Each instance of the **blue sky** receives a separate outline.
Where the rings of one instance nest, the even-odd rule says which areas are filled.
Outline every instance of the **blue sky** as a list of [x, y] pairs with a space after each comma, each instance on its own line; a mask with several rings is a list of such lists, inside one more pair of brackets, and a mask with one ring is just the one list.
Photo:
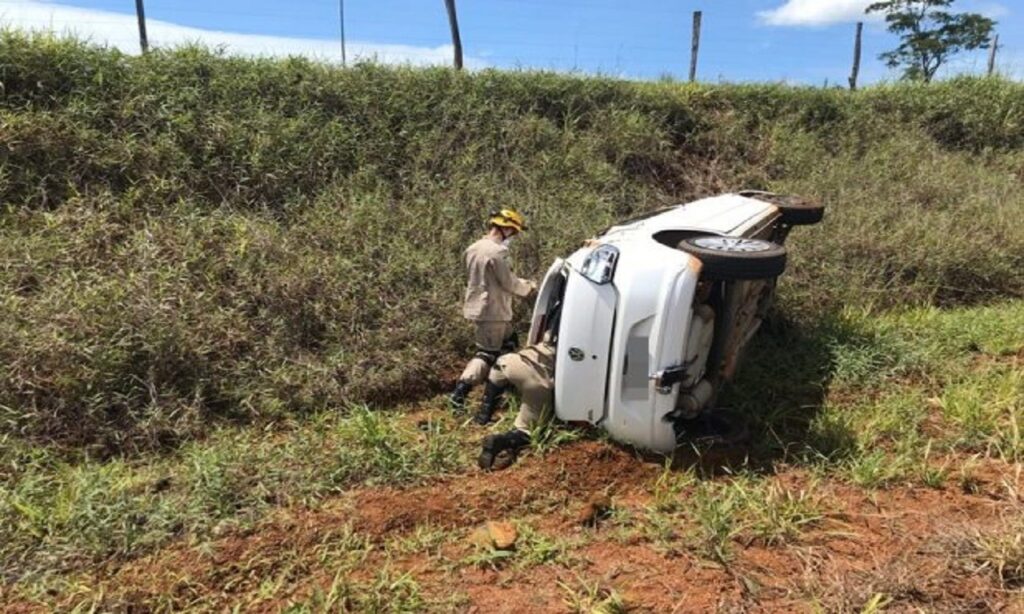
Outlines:
[[[813, 84], [844, 83], [850, 68], [854, 24], [868, 0], [457, 0], [465, 52], [470, 66], [522, 67], [598, 72], [631, 78], [686, 77], [689, 60], [691, 12], [698, 9], [704, 12], [699, 76], [705, 81], [784, 81]], [[219, 0], [145, 0], [151, 38], [155, 44], [172, 45], [190, 39], [224, 47], [231, 53], [300, 53], [335, 62], [340, 54], [338, 0]], [[349, 56], [376, 57], [383, 61], [438, 63], [450, 58], [448, 24], [442, 0], [344, 0]], [[134, 52], [138, 49], [133, 0], [0, 0], [0, 20], [14, 26], [69, 31]], [[1020, 0], [958, 0], [959, 8], [986, 13], [999, 21], [1001, 67], [1012, 76], [1024, 77], [1024, 2]], [[863, 81], [894, 78], [876, 56], [896, 43], [880, 22], [869, 20], [865, 28]], [[952, 72], [978, 72], [986, 65], [984, 51], [959, 59]]]

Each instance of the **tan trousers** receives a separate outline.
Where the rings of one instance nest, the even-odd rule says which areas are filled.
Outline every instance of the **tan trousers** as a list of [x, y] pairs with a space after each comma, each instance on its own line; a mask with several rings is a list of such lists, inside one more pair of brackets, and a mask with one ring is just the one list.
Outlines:
[[547, 369], [537, 362], [524, 357], [520, 352], [501, 356], [494, 367], [490, 372], [489, 381], [499, 386], [514, 386], [520, 395], [520, 408], [515, 421], [515, 428], [528, 433], [540, 418], [545, 408], [550, 408], [553, 403], [553, 381]]
[[[478, 351], [496, 354], [501, 350], [503, 341], [507, 338], [511, 331], [512, 327], [510, 322], [475, 322], [475, 343]], [[476, 354], [468, 363], [458, 381], [466, 382], [474, 386], [484, 382], [491, 370], [491, 363]]]

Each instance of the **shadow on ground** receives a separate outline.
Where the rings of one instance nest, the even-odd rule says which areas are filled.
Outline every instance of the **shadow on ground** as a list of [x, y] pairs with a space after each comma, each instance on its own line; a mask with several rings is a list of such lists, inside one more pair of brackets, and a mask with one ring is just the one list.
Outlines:
[[823, 315], [811, 324], [775, 311], [747, 347], [734, 380], [725, 386], [718, 400], [718, 407], [730, 412], [744, 422], [749, 434], [745, 443], [725, 446], [699, 446], [683, 440], [673, 456], [672, 465], [680, 468], [698, 466], [712, 473], [743, 467], [759, 471], [770, 471], [778, 461], [796, 462], [823, 458], [838, 459], [856, 446], [856, 435], [842, 422], [819, 419], [836, 367], [836, 350], [851, 344], [859, 345], [872, 342], [836, 314]]

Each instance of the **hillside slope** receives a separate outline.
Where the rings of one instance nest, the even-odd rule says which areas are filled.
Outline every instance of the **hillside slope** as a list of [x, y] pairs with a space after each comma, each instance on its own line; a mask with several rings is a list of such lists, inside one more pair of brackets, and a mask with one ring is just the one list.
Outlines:
[[269, 421], [364, 402], [407, 400], [442, 388], [466, 350], [469, 331], [459, 316], [461, 249], [479, 233], [487, 210], [506, 204], [527, 210], [533, 228], [513, 250], [518, 271], [537, 276], [550, 260], [615, 219], [664, 204], [740, 187], [793, 191], [825, 200], [831, 206], [826, 224], [795, 236], [781, 306], [788, 318], [812, 320], [846, 305], [876, 310], [904, 304], [968, 304], [1024, 295], [1024, 194], [1024, 85], [994, 80], [960, 80], [929, 86], [885, 86], [857, 92], [786, 87], [639, 83], [538, 73], [469, 72], [362, 65], [343, 71], [304, 61], [231, 59], [193, 48], [134, 57], [73, 42], [0, 34], [0, 430], [10, 435], [104, 454], [177, 445], [221, 419]]

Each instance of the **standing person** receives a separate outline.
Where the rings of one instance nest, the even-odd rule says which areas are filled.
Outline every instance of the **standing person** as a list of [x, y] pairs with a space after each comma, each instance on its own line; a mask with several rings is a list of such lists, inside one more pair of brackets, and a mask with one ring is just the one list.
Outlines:
[[490, 215], [488, 233], [465, 250], [465, 261], [468, 273], [468, 280], [463, 309], [464, 317], [474, 323], [476, 352], [465, 368], [450, 398], [450, 405], [457, 411], [464, 410], [466, 397], [474, 386], [486, 380], [489, 372], [501, 352], [503, 344], [512, 334], [512, 297], [526, 298], [536, 291], [536, 283], [514, 276], [508, 261], [508, 244], [517, 233], [527, 230], [524, 217], [514, 209], [506, 208]]

